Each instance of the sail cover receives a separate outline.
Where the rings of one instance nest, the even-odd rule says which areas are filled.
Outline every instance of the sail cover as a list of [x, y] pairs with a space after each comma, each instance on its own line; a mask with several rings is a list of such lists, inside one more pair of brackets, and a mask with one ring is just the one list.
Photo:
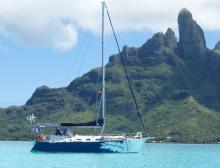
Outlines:
[[98, 120], [90, 121], [91, 122], [79, 123], [61, 123], [61, 126], [83, 126], [81, 127], [86, 126], [103, 126], [104, 124], [104, 118], [99, 118]]

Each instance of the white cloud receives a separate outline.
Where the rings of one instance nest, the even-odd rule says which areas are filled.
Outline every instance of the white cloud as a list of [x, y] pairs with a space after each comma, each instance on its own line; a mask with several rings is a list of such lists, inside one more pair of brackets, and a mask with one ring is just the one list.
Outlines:
[[[22, 41], [29, 44], [45, 45], [47, 46], [65, 49], [74, 47], [77, 41], [77, 33], [79, 29], [91, 30], [97, 32], [99, 31], [92, 28], [95, 21], [98, 19], [100, 24], [101, 5], [100, 0], [6, 0], [0, 0], [0, 34], [4, 36], [8, 36], [16, 40]], [[154, 32], [161, 31], [165, 31], [169, 27], [170, 27], [177, 31], [177, 16], [180, 9], [184, 7], [188, 8], [192, 13], [196, 21], [206, 30], [211, 30], [220, 31], [220, 22], [218, 18], [220, 15], [220, 1], [218, 0], [168, 0], [105, 0], [108, 6], [112, 17], [113, 22], [117, 31], [150, 31]]]

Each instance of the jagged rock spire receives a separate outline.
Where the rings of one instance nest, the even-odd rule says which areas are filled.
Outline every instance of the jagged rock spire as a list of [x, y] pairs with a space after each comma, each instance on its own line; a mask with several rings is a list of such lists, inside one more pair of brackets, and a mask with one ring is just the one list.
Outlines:
[[185, 8], [181, 10], [178, 17], [179, 31], [180, 38], [179, 39], [179, 47], [180, 55], [184, 58], [196, 58], [200, 57], [204, 55], [206, 50], [206, 43], [203, 30], [201, 28], [193, 19], [192, 14]]
[[220, 42], [219, 40], [215, 46], [215, 49], [220, 49]]
[[164, 36], [164, 45], [169, 48], [172, 49], [172, 50], [176, 48], [177, 44], [177, 39], [176, 39], [174, 31], [170, 28], [168, 28], [168, 29]]
[[220, 54], [220, 42], [219, 40], [215, 46], [214, 51], [215, 52], [218, 54]]
[[164, 47], [171, 48], [169, 49], [174, 50], [176, 47], [177, 46], [177, 42], [174, 31], [170, 28], [168, 28], [167, 32], [164, 34], [160, 32], [154, 34], [152, 38], [148, 40], [147, 41], [140, 49], [140, 54], [143, 55], [154, 54], [158, 54], [162, 52], [162, 48]]
[[152, 38], [146, 41], [148, 42], [144, 43], [140, 49], [140, 55], [145, 56], [151, 54], [155, 54], [160, 52], [162, 51], [160, 51], [164, 44], [164, 37], [163, 33], [158, 33], [154, 34]]

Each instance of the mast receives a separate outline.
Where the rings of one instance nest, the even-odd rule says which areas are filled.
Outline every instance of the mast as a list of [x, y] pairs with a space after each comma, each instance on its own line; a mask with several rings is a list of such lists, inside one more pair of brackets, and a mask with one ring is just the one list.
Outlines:
[[103, 119], [104, 123], [102, 129], [102, 133], [101, 131], [102, 135], [104, 133], [105, 125], [105, 69], [104, 54], [104, 11], [105, 3], [106, 2], [102, 1], [102, 116], [101, 116]]

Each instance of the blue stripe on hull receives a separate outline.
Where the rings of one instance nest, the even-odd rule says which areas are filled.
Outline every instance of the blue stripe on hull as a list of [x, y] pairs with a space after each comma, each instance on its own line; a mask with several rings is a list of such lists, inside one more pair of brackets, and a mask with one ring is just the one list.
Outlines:
[[[104, 152], [106, 153], [110, 153], [119, 152], [116, 150], [112, 150], [109, 148], [104, 147], [106, 142], [58, 142], [54, 143], [50, 142], [35, 142], [34, 147], [33, 145], [32, 151], [52, 152], [74, 152], [81, 153], [79, 152], [88, 153], [100, 153]], [[117, 148], [120, 148], [122, 151], [123, 145], [123, 141], [116, 141], [118, 142], [114, 142]]]

